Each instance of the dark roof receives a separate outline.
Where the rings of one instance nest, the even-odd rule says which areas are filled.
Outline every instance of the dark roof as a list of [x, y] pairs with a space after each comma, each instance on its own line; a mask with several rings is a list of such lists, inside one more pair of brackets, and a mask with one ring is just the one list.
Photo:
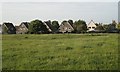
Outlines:
[[6, 28], [14, 28], [15, 29], [14, 25], [11, 23], [2, 23], [8, 27]]
[[45, 22], [50, 29], [53, 30], [53, 27], [50, 21], [45, 21]]
[[67, 21], [63, 21], [61, 25], [63, 25], [68, 26], [68, 25], [72, 27], [73, 29], [73, 26]]
[[28, 22], [22, 22], [21, 25], [24, 24], [28, 29], [28, 27], [30, 23]]
[[63, 26], [64, 27], [68, 27], [72, 29], [73, 31], [74, 29], [68, 21], [63, 21], [59, 28], [59, 29], [64, 30]]

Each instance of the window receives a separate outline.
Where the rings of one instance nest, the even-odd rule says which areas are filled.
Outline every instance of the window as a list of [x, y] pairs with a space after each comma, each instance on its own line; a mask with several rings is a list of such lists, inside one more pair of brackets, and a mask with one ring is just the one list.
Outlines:
[[25, 28], [22, 29], [25, 30]]
[[67, 30], [67, 27], [65, 27], [65, 30]]
[[23, 23], [21, 27], [24, 27]]
[[19, 29], [22, 30], [22, 28]]
[[90, 29], [92, 27], [87, 27]]

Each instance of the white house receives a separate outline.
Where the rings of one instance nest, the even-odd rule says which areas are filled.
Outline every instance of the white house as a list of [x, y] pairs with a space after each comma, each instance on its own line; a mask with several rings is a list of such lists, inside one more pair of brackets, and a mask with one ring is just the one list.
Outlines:
[[89, 32], [90, 31], [95, 31], [96, 26], [97, 27], [93, 20], [91, 20], [87, 26]]

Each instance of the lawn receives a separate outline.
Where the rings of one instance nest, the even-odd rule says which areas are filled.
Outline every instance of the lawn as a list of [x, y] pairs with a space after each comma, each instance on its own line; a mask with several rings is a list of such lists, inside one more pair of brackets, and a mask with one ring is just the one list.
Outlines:
[[15, 35], [2, 35], [2, 69], [5, 70], [117, 70], [118, 68], [118, 34], [35, 34], [32, 35], [28, 34], [22, 35], [17, 35], [13, 34]]

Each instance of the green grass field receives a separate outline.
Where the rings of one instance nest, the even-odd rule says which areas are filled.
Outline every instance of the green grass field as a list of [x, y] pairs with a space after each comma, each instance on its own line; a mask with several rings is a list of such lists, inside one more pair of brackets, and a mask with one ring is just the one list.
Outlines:
[[43, 34], [31, 35], [27, 34], [25, 35], [2, 35], [2, 69], [5, 70], [117, 70], [118, 68], [118, 34]]

